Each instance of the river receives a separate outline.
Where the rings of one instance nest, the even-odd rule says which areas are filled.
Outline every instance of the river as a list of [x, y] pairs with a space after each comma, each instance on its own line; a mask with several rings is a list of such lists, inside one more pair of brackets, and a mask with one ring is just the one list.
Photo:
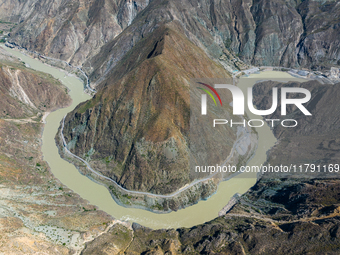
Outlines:
[[[69, 94], [73, 101], [71, 106], [55, 111], [48, 115], [43, 133], [42, 142], [42, 150], [44, 158], [48, 163], [54, 176], [60, 180], [63, 184], [100, 209], [120, 220], [124, 220], [138, 223], [144, 226], [155, 229], [166, 228], [191, 227], [211, 220], [217, 217], [219, 212], [228, 202], [235, 193], [243, 194], [256, 183], [256, 178], [255, 174], [243, 174], [224, 182], [220, 183], [217, 192], [205, 201], [201, 201], [194, 205], [178, 211], [165, 214], [158, 214], [140, 209], [126, 208], [117, 204], [113, 199], [107, 189], [103, 186], [92, 181], [83, 175], [71, 164], [62, 159], [59, 154], [54, 139], [61, 121], [64, 116], [75, 108], [80, 103], [91, 98], [89, 95], [85, 94], [83, 90], [84, 86], [81, 80], [74, 76], [67, 75], [65, 71], [46, 65], [35, 59], [25, 55], [18, 51], [3, 46], [5, 50], [18, 57], [32, 68], [50, 74], [59, 80], [70, 89]], [[276, 140], [269, 128], [266, 124], [263, 128], [256, 128], [259, 136], [258, 147], [253, 157], [248, 164], [258, 166], [265, 162], [266, 158], [266, 152], [275, 144]], [[240, 79], [238, 86], [244, 90], [254, 84], [256, 80], [273, 79], [283, 78], [283, 80], [299, 80], [284, 72], [268, 71], [255, 74]], [[251, 119], [259, 119], [260, 117], [252, 114], [245, 108], [247, 113]]]

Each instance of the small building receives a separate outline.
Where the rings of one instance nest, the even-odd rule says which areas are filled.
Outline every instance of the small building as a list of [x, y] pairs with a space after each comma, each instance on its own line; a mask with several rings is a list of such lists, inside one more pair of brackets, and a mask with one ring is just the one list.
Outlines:
[[302, 76], [306, 76], [310, 73], [308, 71], [300, 70], [299, 72], [298, 70], [298, 75]]
[[333, 78], [340, 78], [340, 69], [338, 68], [332, 67], [330, 71], [330, 76]]

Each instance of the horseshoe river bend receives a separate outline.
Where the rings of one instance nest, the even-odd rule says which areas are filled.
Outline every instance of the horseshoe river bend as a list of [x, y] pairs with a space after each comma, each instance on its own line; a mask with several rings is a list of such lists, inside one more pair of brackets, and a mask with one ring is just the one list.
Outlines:
[[[196, 204], [175, 212], [160, 214], [155, 213], [141, 209], [127, 208], [117, 204], [111, 196], [107, 188], [91, 180], [79, 172], [75, 166], [61, 158], [54, 139], [63, 118], [67, 113], [71, 111], [80, 103], [91, 98], [84, 91], [84, 86], [82, 81], [78, 78], [68, 74], [64, 71], [58, 68], [49, 66], [16, 50], [2, 46], [13, 55], [19, 58], [33, 69], [47, 73], [60, 80], [65, 86], [69, 88], [69, 94], [72, 99], [72, 103], [69, 107], [57, 110], [51, 113], [47, 116], [42, 139], [42, 150], [44, 158], [48, 163], [54, 176], [64, 184], [92, 204], [111, 215], [115, 218], [120, 220], [134, 222], [153, 229], [187, 227], [191, 227], [211, 220], [217, 217], [219, 212], [228, 202], [235, 193], [243, 194], [256, 183], [257, 178], [254, 173], [251, 177], [243, 178], [242, 174], [228, 180], [220, 183], [217, 192], [208, 199], [200, 201]], [[276, 140], [269, 127], [266, 125], [261, 128], [257, 128], [258, 138], [258, 144], [254, 155], [248, 163], [248, 165], [260, 165], [266, 161], [266, 152], [275, 144]], [[258, 80], [273, 79], [282, 78], [287, 80], [298, 80], [287, 73], [274, 71], [266, 71], [259, 74], [253, 74], [248, 77], [244, 77], [239, 80], [238, 86], [244, 90], [248, 87], [252, 86]], [[247, 113], [250, 118], [260, 118], [246, 110]]]

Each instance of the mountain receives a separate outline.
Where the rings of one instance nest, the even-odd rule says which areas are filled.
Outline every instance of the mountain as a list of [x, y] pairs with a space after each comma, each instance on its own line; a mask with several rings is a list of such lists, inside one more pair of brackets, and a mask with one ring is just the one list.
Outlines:
[[[271, 92], [273, 87], [281, 88], [284, 87], [301, 87], [309, 90], [312, 96], [311, 100], [304, 105], [309, 112], [313, 115], [311, 116], [305, 116], [296, 106], [288, 105], [287, 116], [281, 116], [281, 107], [279, 106], [276, 112], [264, 118], [273, 119], [295, 119], [298, 124], [295, 128], [286, 128], [278, 124], [272, 129], [279, 142], [269, 151], [268, 158], [268, 163], [275, 165], [285, 165], [296, 164], [297, 166], [305, 164], [316, 164], [322, 167], [320, 172], [316, 169], [314, 173], [308, 171], [307, 176], [302, 173], [291, 174], [296, 177], [323, 178], [337, 177], [337, 173], [324, 172], [323, 166], [327, 166], [339, 162], [340, 157], [339, 148], [339, 137], [340, 119], [339, 114], [340, 110], [338, 102], [340, 98], [340, 84], [331, 85], [329, 84], [321, 84], [316, 81], [309, 81], [301, 83], [294, 82], [282, 83], [269, 81], [254, 85], [254, 104], [261, 109], [269, 109], [271, 105], [272, 99]], [[291, 94], [290, 97], [300, 97], [303, 95], [297, 94]], [[305, 167], [303, 167], [303, 172], [305, 171]]]
[[[125, 188], [131, 190], [146, 191], [158, 194], [168, 194], [175, 191], [196, 179], [206, 177], [209, 173], [198, 175], [190, 168], [190, 162], [200, 165], [209, 165], [222, 164], [230, 153], [236, 138], [237, 129], [226, 126], [221, 129], [225, 136], [216, 135], [208, 136], [210, 126], [197, 124], [190, 127], [190, 117], [194, 110], [196, 115], [200, 115], [200, 94], [195, 97], [191, 97], [190, 90], [198, 89], [192, 87], [190, 80], [194, 78], [228, 78], [229, 74], [220, 64], [213, 61], [203, 51], [188, 40], [183, 33], [179, 22], [173, 22], [159, 27], [147, 37], [136, 44], [116, 66], [107, 78], [98, 85], [98, 92], [93, 99], [81, 104], [72, 112], [67, 115], [63, 132], [68, 148], [75, 154], [86, 159], [94, 169], [113, 179]], [[209, 124], [218, 116], [231, 116], [231, 107], [227, 104], [209, 116]], [[200, 193], [204, 194], [203, 198], [208, 196], [215, 191], [216, 185], [209, 191], [196, 191], [191, 201], [197, 201], [200, 197]], [[254, 148], [254, 143], [247, 148], [242, 160], [249, 158]], [[202, 145], [209, 153], [203, 157], [199, 152]], [[222, 94], [226, 103], [231, 101], [230, 94]], [[232, 160], [237, 163], [241, 160], [241, 156], [235, 155]], [[194, 143], [198, 146], [188, 146]], [[216, 176], [217, 181], [222, 176]], [[220, 152], [222, 145], [224, 150]]]
[[[82, 66], [98, 93], [92, 100], [80, 106], [66, 118], [64, 136], [72, 152], [88, 160], [96, 170], [113, 179], [127, 189], [145, 191], [161, 194], [170, 193], [187, 184], [198, 177], [186, 172], [190, 154], [188, 150], [189, 119], [188, 86], [190, 79], [204, 77], [218, 78], [229, 77], [232, 71], [243, 68], [250, 64], [258, 65], [305, 66], [318, 65], [322, 68], [330, 64], [335, 65], [339, 59], [338, 38], [332, 36], [338, 29], [339, 4], [335, 2], [265, 0], [245, 1], [215, 1], [211, 0], [193, 1], [177, 1], [156, 0], [150, 1], [95, 1], [91, 2], [65, 1], [52, 4], [46, 2], [18, 3], [6, 2], [7, 12], [2, 15], [6, 21], [20, 23], [11, 31], [9, 40], [29, 49]], [[226, 148], [226, 155], [206, 158], [223, 163], [235, 140], [236, 130], [228, 129], [219, 141], [217, 137], [206, 146], [212, 153], [216, 152], [213, 142]], [[211, 183], [205, 196], [216, 190], [216, 184]], [[320, 16], [324, 17], [324, 23], [317, 20]], [[236, 165], [240, 159], [235, 158]]]
[[340, 9], [338, 1], [319, 1], [307, 0], [303, 1], [263, 0], [230, 0], [172, 1], [164, 0], [142, 1], [111, 1], [107, 0], [87, 1], [62, 1], [53, 3], [36, 1], [23, 2], [9, 1], [2, 0], [2, 8], [1, 19], [19, 24], [11, 33], [10, 40], [26, 48], [54, 57], [68, 61], [75, 65], [83, 65], [87, 73], [91, 75], [91, 80], [95, 82], [110, 71], [137, 42], [145, 37], [160, 25], [173, 21], [179, 21], [187, 37], [198, 46], [205, 50], [213, 58], [228, 62], [232, 69], [243, 65], [238, 61], [238, 57], [247, 64], [295, 67], [299, 66], [321, 68], [337, 65], [339, 60], [339, 38], [335, 35], [339, 34], [339, 21], [338, 17]]
[[1, 9], [0, 14], [0, 19], [4, 21], [18, 24], [11, 34], [17, 38], [15, 41], [22, 46], [32, 50], [70, 62], [74, 65], [81, 65], [86, 59], [95, 55], [103, 45], [109, 42], [119, 34], [129, 25], [138, 12], [139, 12], [148, 4], [148, 0], [134, 1], [129, 0], [107, 1], [103, 0], [91, 1], [62, 1], [58, 2], [40, 1], [35, 0], [22, 2], [18, 1], [9, 1], [5, 0], [0, 2]]
[[[199, 111], [199, 92], [191, 94], [198, 78], [229, 78], [234, 71], [244, 69], [251, 65], [271, 65], [322, 70], [339, 64], [339, 24], [340, 2], [332, 0], [182, 0], [163, 0], [141, 1], [137, 0], [29, 1], [0, 0], [0, 24], [6, 24], [5, 32], [9, 31], [9, 41], [44, 55], [64, 60], [75, 66], [80, 66], [88, 75], [97, 92], [94, 98], [80, 105], [66, 117], [63, 133], [71, 151], [89, 161], [93, 168], [116, 181], [125, 188], [162, 194], [170, 193], [199, 177], [186, 169], [194, 162], [222, 162], [231, 151], [239, 130], [223, 127], [218, 135], [207, 139], [208, 128], [199, 125], [193, 130], [188, 118]], [[46, 238], [32, 234], [34, 228], [46, 224], [62, 229], [68, 235], [80, 236], [80, 243], [88, 241], [82, 254], [124, 253], [129, 254], [333, 254], [339, 253], [339, 181], [322, 179], [331, 175], [308, 175], [309, 179], [275, 178], [283, 176], [265, 176], [224, 215], [212, 221], [189, 229], [153, 230], [134, 224], [130, 227], [123, 223], [112, 224], [112, 218], [84, 201], [53, 178], [41, 157], [39, 143], [42, 126], [38, 119], [42, 112], [66, 105], [68, 100], [58, 82], [26, 69], [19, 63], [2, 62], [0, 75], [2, 116], [5, 120], [0, 120], [0, 178], [3, 197], [1, 208], [1, 248], [9, 252], [47, 251], [53, 254], [80, 252], [80, 248], [55, 241], [51, 244]], [[271, 87], [294, 86], [309, 88], [313, 99], [305, 105], [312, 113], [312, 117], [304, 117], [296, 108], [290, 107], [288, 117], [296, 119], [299, 124], [294, 130], [275, 126], [273, 132], [279, 141], [268, 153], [268, 164], [279, 165], [312, 163], [326, 165], [339, 161], [339, 85], [322, 85], [315, 82], [282, 84], [274, 82], [265, 82], [254, 87], [254, 102], [258, 108], [269, 109]], [[131, 206], [132, 201], [142, 208], [161, 211], [175, 210], [207, 198], [216, 190], [218, 182], [225, 176], [218, 177], [191, 188], [181, 196], [166, 200], [118, 193], [116, 188], [98, 178], [123, 205]], [[209, 100], [208, 107], [211, 111], [208, 121], [215, 117], [229, 118], [231, 97], [228, 93], [220, 95], [225, 99], [223, 107], [215, 107]], [[251, 155], [257, 137], [253, 134], [244, 156], [231, 154], [233, 164], [244, 164]], [[199, 147], [189, 147], [193, 141], [210, 153], [200, 158]], [[280, 118], [280, 109], [269, 117]], [[191, 137], [191, 132], [202, 133], [201, 137]], [[73, 161], [86, 174], [81, 163]], [[60, 135], [56, 139], [61, 148]], [[225, 154], [218, 153], [223, 147]], [[67, 160], [72, 160], [61, 151]]]

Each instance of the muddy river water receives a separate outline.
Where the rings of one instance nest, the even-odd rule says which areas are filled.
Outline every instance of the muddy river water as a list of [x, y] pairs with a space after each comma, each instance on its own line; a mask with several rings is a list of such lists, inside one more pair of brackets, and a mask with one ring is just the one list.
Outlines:
[[[201, 201], [194, 205], [178, 211], [165, 214], [157, 214], [145, 210], [128, 208], [119, 205], [114, 201], [109, 192], [105, 187], [92, 181], [85, 176], [79, 173], [75, 166], [62, 159], [59, 154], [54, 139], [61, 121], [64, 116], [75, 108], [80, 103], [91, 98], [83, 92], [84, 86], [81, 80], [74, 76], [67, 75], [65, 71], [46, 65], [35, 59], [25, 55], [16, 50], [14, 50], [3, 47], [13, 55], [18, 57], [32, 68], [50, 74], [59, 80], [70, 89], [69, 94], [73, 101], [71, 106], [56, 111], [49, 114], [47, 118], [43, 133], [42, 144], [43, 157], [48, 163], [54, 176], [60, 180], [65, 185], [97, 207], [118, 219], [131, 221], [154, 229], [165, 228], [191, 227], [211, 220], [217, 217], [219, 212], [228, 202], [235, 193], [244, 193], [256, 183], [256, 174], [243, 174], [224, 182], [220, 183], [217, 192], [205, 201]], [[266, 161], [266, 152], [275, 144], [276, 139], [270, 130], [269, 126], [266, 125], [257, 129], [259, 140], [257, 149], [254, 156], [248, 163], [248, 165], [260, 165]], [[247, 87], [252, 86], [257, 80], [274, 79], [282, 78], [285, 80], [297, 80], [285, 72], [267, 71], [259, 74], [253, 74], [248, 77], [240, 78], [238, 86], [245, 91]], [[261, 119], [261, 117], [253, 115], [245, 108], [250, 119]]]

